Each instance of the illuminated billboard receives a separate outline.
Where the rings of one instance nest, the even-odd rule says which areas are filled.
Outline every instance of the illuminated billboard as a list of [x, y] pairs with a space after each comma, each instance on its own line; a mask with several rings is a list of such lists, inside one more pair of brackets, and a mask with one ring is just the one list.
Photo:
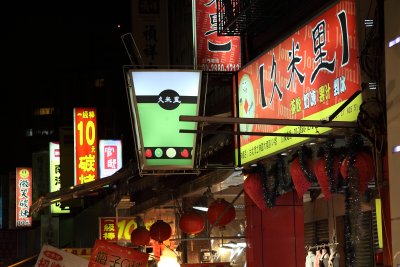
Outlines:
[[180, 129], [197, 130], [197, 123], [193, 122], [182, 122], [178, 120], [181, 115], [186, 115], [197, 116], [201, 78], [201, 71], [185, 70], [129, 70], [128, 72], [130, 101], [132, 105], [138, 150], [138, 158], [141, 170], [168, 170], [191, 169], [194, 167], [194, 158], [195, 152], [196, 134], [179, 133]]
[[110, 176], [120, 169], [122, 168], [122, 147], [121, 140], [99, 140], [99, 150], [100, 172], [100, 178], [104, 178]]
[[[49, 152], [50, 174], [50, 192], [52, 192], [59, 191], [61, 187], [60, 170], [60, 147], [58, 142], [50, 142], [49, 147]], [[62, 213], [68, 213], [70, 212], [68, 207], [62, 208], [61, 209], [61, 205], [60, 201], [55, 203], [51, 204], [51, 213], [55, 214]]]
[[[356, 26], [355, 1], [341, 1], [313, 20], [283, 41], [242, 68], [238, 74], [238, 111], [239, 117], [301, 120], [319, 120], [326, 119], [357, 91], [361, 89]], [[240, 155], [236, 155], [237, 164], [239, 156], [241, 164], [245, 164], [303, 142], [308, 139], [303, 137], [289, 137], [241, 135], [240, 140]], [[324, 127], [287, 126], [240, 124], [240, 132], [268, 132], [298, 134], [321, 134], [332, 129]], [[362, 101], [360, 94], [335, 118], [335, 121], [355, 121], [359, 112], [359, 107]]]
[[97, 175], [97, 117], [95, 108], [74, 108], [74, 112], [73, 116], [74, 120], [74, 169], [75, 185], [78, 185], [94, 181], [98, 178]]
[[32, 168], [21, 167], [17, 167], [16, 170], [16, 227], [26, 227], [32, 225], [32, 217], [29, 216], [29, 208], [32, 203]]
[[197, 68], [206, 71], [238, 71], [241, 65], [241, 55], [240, 36], [219, 36], [217, 33], [217, 15], [216, 1], [204, 0], [197, 0], [192, 2], [194, 2], [195, 13], [195, 24], [196, 22], [194, 33], [196, 41], [195, 40]]

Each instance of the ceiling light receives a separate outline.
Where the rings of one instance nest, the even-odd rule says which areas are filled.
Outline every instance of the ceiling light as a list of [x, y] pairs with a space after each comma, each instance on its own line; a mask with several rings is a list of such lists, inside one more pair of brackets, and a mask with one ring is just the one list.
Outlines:
[[192, 208], [200, 211], [208, 211], [208, 208], [209, 204], [213, 202], [214, 200], [212, 192], [210, 187], [208, 187], [206, 191], [203, 194], [195, 203]]

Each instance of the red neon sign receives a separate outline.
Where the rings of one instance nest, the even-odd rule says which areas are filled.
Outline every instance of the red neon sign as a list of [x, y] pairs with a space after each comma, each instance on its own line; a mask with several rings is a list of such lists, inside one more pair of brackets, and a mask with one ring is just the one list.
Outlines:
[[74, 160], [75, 168], [75, 185], [87, 183], [95, 180], [98, 178], [97, 171], [97, 135], [96, 108], [74, 108], [74, 136], [75, 162]]
[[241, 59], [240, 55], [241, 51], [240, 42], [240, 36], [217, 36], [217, 17], [216, 0], [196, 0], [196, 39], [197, 61], [198, 69], [206, 71], [235, 71], [239, 70], [241, 63]]

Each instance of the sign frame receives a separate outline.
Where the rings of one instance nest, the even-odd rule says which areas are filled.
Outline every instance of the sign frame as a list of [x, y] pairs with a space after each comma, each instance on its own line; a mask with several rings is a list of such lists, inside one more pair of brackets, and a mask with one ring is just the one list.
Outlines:
[[[176, 69], [137, 69], [127, 66], [125, 70], [130, 109], [133, 116], [131, 116], [134, 139], [136, 144], [136, 152], [141, 174], [145, 174], [156, 171], [160, 172], [164, 171], [169, 173], [172, 171], [187, 171], [195, 169], [196, 157], [197, 134], [178, 133], [181, 128], [197, 130], [197, 122], [192, 122], [188, 123], [179, 121], [179, 115], [198, 115], [199, 109], [201, 89], [202, 70]], [[159, 145], [162, 149], [162, 157], [166, 159], [165, 163], [159, 164], [154, 163], [147, 159], [146, 152], [146, 148], [145, 143], [148, 143], [144, 139], [148, 137], [143, 134], [143, 126], [145, 120], [141, 121], [141, 115], [138, 100], [138, 96], [144, 98], [149, 99], [149, 95], [144, 95], [143, 92], [149, 93], [151, 89], [147, 88], [157, 88], [156, 82], [153, 82], [155, 75], [160, 75], [162, 82], [158, 87], [162, 86], [163, 90], [160, 90], [150, 96], [159, 100], [162, 94], [167, 91], [174, 91], [173, 89], [180, 87], [181, 91], [176, 92], [182, 101], [187, 100], [186, 104], [192, 104], [196, 106], [191, 108], [192, 114], [183, 114], [173, 110], [171, 117], [165, 116], [166, 120], [173, 119], [173, 123], [176, 123], [176, 134], [172, 138], [191, 138], [190, 145], [188, 142], [185, 148], [171, 145], [163, 147]], [[192, 148], [191, 153], [184, 155], [188, 158], [180, 159], [179, 149], [183, 149], [180, 153], [185, 149]], [[178, 159], [167, 159], [169, 147], [177, 151], [172, 155], [177, 155]], [[178, 79], [179, 75], [186, 77], [187, 81], [175, 83]], [[139, 87], [144, 88], [143, 84], [150, 82], [152, 86], [146, 86], [147, 89], [141, 89], [142, 91], [138, 93]], [[159, 110], [158, 116], [165, 114], [162, 112], [172, 112], [164, 107], [163, 110]], [[153, 157], [158, 156], [156, 147], [151, 148]], [[142, 76], [144, 83], [137, 80], [133, 76], [135, 75]], [[157, 102], [153, 109], [161, 105], [161, 103]], [[185, 162], [185, 164], [171, 163], [175, 161], [178, 162]], [[196, 80], [189, 81], [191, 77]], [[194, 93], [190, 90], [198, 90]], [[172, 89], [168, 87], [173, 84]], [[146, 132], [150, 129], [146, 127]], [[166, 134], [164, 130], [162, 135]]]

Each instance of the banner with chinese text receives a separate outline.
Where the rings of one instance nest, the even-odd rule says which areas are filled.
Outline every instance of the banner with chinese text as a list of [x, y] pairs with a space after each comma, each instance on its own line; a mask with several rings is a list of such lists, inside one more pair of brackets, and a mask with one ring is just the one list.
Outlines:
[[196, 26], [195, 30], [196, 42], [197, 68], [206, 71], [238, 71], [241, 65], [241, 55], [240, 36], [218, 36], [217, 31], [217, 12], [216, 1], [212, 0], [196, 0], [195, 3]]
[[99, 239], [111, 242], [130, 242], [131, 238], [131, 232], [138, 227], [134, 217], [118, 217], [118, 224], [115, 217], [99, 217]]
[[74, 169], [75, 185], [79, 185], [97, 180], [97, 117], [95, 108], [74, 108]]
[[201, 71], [185, 70], [137, 70], [133, 69], [128, 71], [128, 78], [133, 86], [129, 87], [130, 100], [135, 119], [136, 137], [139, 154], [138, 158], [141, 170], [165, 170], [194, 169], [194, 161], [196, 138], [196, 134], [179, 133], [179, 129], [186, 129], [193, 130], [197, 129], [197, 123], [191, 122], [182, 122], [178, 120], [181, 115], [187, 115], [198, 116], [198, 111], [199, 95], [200, 91]]
[[[50, 192], [52, 192], [59, 191], [61, 187], [60, 172], [60, 150], [59, 143], [57, 142], [50, 142], [49, 147], [49, 152], [50, 174]], [[62, 213], [70, 213], [69, 208], [61, 208], [61, 204], [60, 202], [56, 202], [56, 203], [51, 204], [51, 213], [55, 214]]]
[[106, 241], [96, 239], [93, 249], [88, 267], [93, 267], [116, 266], [147, 266], [148, 257], [149, 255], [131, 248], [120, 246], [116, 244], [110, 243]]
[[[275, 47], [260, 56], [239, 71], [238, 78], [238, 113], [241, 118], [264, 118], [302, 120], [321, 120], [326, 119], [357, 91], [361, 90], [360, 71], [358, 60], [358, 48], [356, 26], [355, 0], [346, 0], [338, 3], [300, 29]], [[289, 137], [241, 135], [240, 140], [240, 164], [245, 164], [303, 142], [308, 139], [301, 137]], [[268, 132], [302, 134], [320, 134], [332, 130], [324, 126], [317, 129], [313, 127], [287, 126], [240, 124], [240, 132]], [[359, 112], [359, 107], [362, 101], [360, 94], [333, 120], [338, 121], [355, 121]]]
[[122, 168], [122, 147], [121, 140], [99, 140], [99, 150], [100, 172], [100, 178], [104, 178], [113, 175], [117, 171]]
[[83, 258], [67, 252], [52, 246], [46, 244], [43, 245], [40, 253], [36, 262], [35, 267], [61, 267], [65, 266], [84, 267], [88, 267], [89, 261]]
[[32, 217], [29, 216], [29, 208], [32, 203], [32, 168], [21, 167], [17, 167], [16, 170], [16, 227], [28, 227], [32, 225]]

